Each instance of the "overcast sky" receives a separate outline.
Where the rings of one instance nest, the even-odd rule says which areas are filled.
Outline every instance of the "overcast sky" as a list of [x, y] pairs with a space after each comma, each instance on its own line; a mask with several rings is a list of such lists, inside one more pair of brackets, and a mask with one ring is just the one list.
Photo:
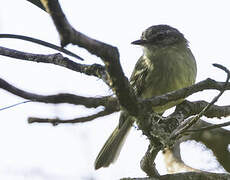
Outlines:
[[[50, 105], [34, 103], [28, 103], [0, 112], [1, 121], [0, 132], [0, 179], [8, 180], [30, 180], [65, 179], [69, 180], [82, 179], [117, 179], [123, 177], [135, 177], [146, 176], [139, 168], [139, 162], [146, 150], [148, 143], [145, 138], [140, 132], [133, 128], [126, 142], [118, 161], [109, 167], [97, 171], [93, 170], [93, 164], [98, 152], [118, 122], [119, 114], [118, 113], [83, 124], [53, 126], [48, 124], [28, 124], [26, 119], [30, 116], [67, 119], [91, 114], [101, 109], [87, 109], [70, 105]], [[190, 46], [197, 61], [198, 69], [197, 82], [209, 77], [217, 80], [224, 81], [226, 77], [224, 73], [213, 67], [211, 63], [219, 63], [230, 68], [229, 44], [230, 40], [229, 9], [230, 2], [226, 0], [219, 1], [215, 0], [195, 0], [191, 1], [177, 0], [163, 0], [159, 1], [153, 0], [125, 0], [108, 1], [104, 0], [64, 1], [60, 2], [67, 17], [72, 25], [78, 30], [92, 37], [118, 47], [120, 52], [122, 66], [127, 76], [129, 77], [136, 62], [143, 52], [140, 47], [133, 46], [129, 43], [139, 38], [143, 30], [152, 25], [163, 24], [168, 24], [180, 30], [190, 42]], [[20, 88], [32, 92], [42, 94], [53, 94], [63, 92], [74, 93], [78, 95], [91, 96], [95, 97], [112, 93], [100, 80], [71, 71], [58, 66], [22, 61], [1, 56], [0, 63], [0, 77]], [[24, 0], [9, 0], [0, 3], [0, 33], [8, 33], [25, 35], [41, 39], [59, 45], [59, 37], [48, 14]], [[217, 169], [215, 163], [209, 163], [210, 152], [205, 155], [202, 148], [191, 152], [202, 156], [197, 157], [188, 155], [195, 146], [195, 143], [188, 143], [183, 145], [183, 155], [186, 162], [193, 164], [197, 168]], [[5, 39], [0, 39], [0, 46], [11, 48], [28, 52], [47, 54], [56, 52], [46, 48], [19, 40]], [[0, 89], [0, 108], [25, 101]], [[75, 46], [68, 45], [68, 48], [81, 56], [85, 59], [85, 64], [102, 63], [100, 59]], [[193, 100], [205, 100], [210, 101], [213, 96], [217, 94], [216, 90], [196, 94], [188, 99]], [[222, 105], [229, 104], [229, 93], [225, 93], [218, 103]], [[161, 157], [158, 156], [158, 167], [161, 173], [165, 173]]]

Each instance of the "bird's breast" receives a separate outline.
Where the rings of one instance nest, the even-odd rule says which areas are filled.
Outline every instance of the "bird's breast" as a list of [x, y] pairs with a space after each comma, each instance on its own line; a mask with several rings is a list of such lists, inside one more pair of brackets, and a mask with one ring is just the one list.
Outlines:
[[159, 54], [156, 54], [150, 58], [144, 56], [144, 63], [146, 64], [148, 71], [145, 81], [145, 85], [146, 87], [142, 94], [142, 97], [147, 98], [154, 96], [163, 94], [182, 88], [192, 85], [195, 81], [196, 75], [196, 65], [195, 60], [190, 50], [182, 51], [177, 50], [173, 49], [172, 50], [168, 50]]

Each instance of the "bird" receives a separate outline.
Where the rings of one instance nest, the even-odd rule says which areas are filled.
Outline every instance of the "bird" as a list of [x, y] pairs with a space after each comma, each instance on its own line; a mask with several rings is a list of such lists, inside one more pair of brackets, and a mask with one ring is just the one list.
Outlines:
[[[190, 50], [189, 43], [182, 33], [175, 28], [164, 24], [154, 25], [146, 29], [142, 34], [140, 39], [132, 42], [131, 44], [142, 46], [144, 52], [137, 62], [135, 66], [129, 81], [132, 88], [133, 88], [135, 95], [139, 98], [149, 98], [160, 95], [190, 86], [195, 83], [197, 72], [197, 67], [195, 58]], [[123, 144], [134, 122], [133, 117], [123, 110], [120, 115], [119, 124], [108, 138], [97, 157], [94, 164], [95, 169], [98, 169], [102, 167], [107, 167], [116, 160], [120, 153]], [[180, 99], [162, 106], [152, 107], [153, 111], [159, 114], [163, 114], [164, 111], [182, 102], [185, 99]]]

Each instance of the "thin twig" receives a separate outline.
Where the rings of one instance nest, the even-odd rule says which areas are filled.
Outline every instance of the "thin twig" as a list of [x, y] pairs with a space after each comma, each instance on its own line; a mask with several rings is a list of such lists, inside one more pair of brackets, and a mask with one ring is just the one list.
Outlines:
[[62, 120], [58, 118], [54, 119], [49, 119], [47, 118], [45, 119], [33, 117], [28, 118], [28, 123], [50, 123], [54, 125], [57, 125], [61, 123], [63, 124], [64, 123], [79, 123], [88, 122], [100, 117], [101, 117], [114, 113], [109, 110], [106, 109], [104, 110], [92, 115], [84, 117], [76, 118], [68, 120]]
[[197, 129], [189, 129], [185, 131], [185, 133], [190, 132], [198, 132], [202, 131], [215, 129], [218, 128], [225, 127], [230, 125], [230, 122], [224, 122], [226, 123], [217, 124], [204, 127]]
[[64, 53], [68, 55], [76, 58], [83, 61], [84, 59], [72, 52], [66, 49], [50, 43], [45, 41], [44, 41], [34, 38], [26, 36], [13, 34], [0, 34], [0, 38], [10, 38], [23, 40], [35, 43], [41, 45], [45, 46], [50, 48]]
[[30, 101], [25, 101], [11, 105], [3, 108], [0, 108], [0, 111], [10, 108], [23, 104], [30, 102], [34, 102], [32, 101], [28, 100]]
[[141, 102], [144, 104], [152, 106], [162, 106], [171, 101], [175, 101], [179, 99], [184, 99], [189, 96], [195, 93], [200, 92], [204, 90], [213, 90], [213, 89], [221, 91], [225, 86], [225, 90], [230, 90], [230, 83], [222, 82], [218, 82], [212, 79], [208, 78], [208, 79], [201, 81], [191, 86], [174, 91], [170, 92], [160, 96], [152, 97], [154, 98], [145, 99]]

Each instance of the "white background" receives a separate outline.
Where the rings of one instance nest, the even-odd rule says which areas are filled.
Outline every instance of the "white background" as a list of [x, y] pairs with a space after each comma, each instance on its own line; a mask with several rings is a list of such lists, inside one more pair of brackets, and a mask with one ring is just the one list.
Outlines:
[[[143, 135], [134, 128], [129, 136], [117, 162], [109, 167], [95, 171], [93, 167], [94, 160], [101, 147], [118, 122], [119, 113], [97, 119], [95, 121], [82, 124], [65, 124], [54, 127], [49, 124], [27, 124], [27, 118], [31, 116], [53, 118], [57, 117], [65, 119], [83, 116], [94, 113], [100, 109], [87, 109], [71, 105], [51, 105], [35, 103], [28, 103], [0, 112], [0, 179], [9, 180], [48, 180], [103, 179], [117, 179], [123, 177], [140, 177], [146, 175], [139, 169], [139, 162], [147, 148], [148, 143]], [[67, 17], [72, 25], [78, 30], [92, 37], [118, 47], [120, 52], [121, 62], [125, 73], [129, 77], [136, 62], [142, 52], [140, 47], [133, 46], [129, 43], [139, 38], [143, 30], [152, 25], [163, 24], [168, 24], [180, 30], [190, 42], [190, 46], [197, 60], [198, 70], [197, 82], [209, 77], [217, 80], [224, 81], [226, 77], [224, 73], [213, 67], [211, 63], [218, 63], [230, 67], [229, 58], [230, 27], [229, 22], [230, 13], [228, 0], [219, 1], [215, 0], [195, 0], [191, 1], [177, 0], [166, 0], [156, 1], [144, 0], [140, 1], [130, 0], [119, 0], [109, 1], [103, 0], [65, 1], [60, 2]], [[65, 92], [94, 97], [112, 93], [101, 81], [93, 77], [89, 77], [58, 66], [23, 61], [0, 56], [0, 77], [18, 87], [31, 92], [45, 95]], [[41, 39], [55, 44], [59, 44], [59, 37], [48, 14], [24, 0], [0, 2], [0, 33], [8, 33], [25, 35]], [[204, 146], [197, 150], [196, 143], [187, 143], [182, 145], [182, 154], [186, 162], [194, 167], [209, 170], [222, 171], [210, 157], [211, 153], [204, 152]], [[0, 39], [0, 46], [11, 48], [28, 52], [46, 54], [56, 52], [46, 48], [19, 40], [5, 39]], [[24, 101], [24, 100], [0, 89], [0, 108]], [[102, 63], [99, 59], [76, 46], [69, 45], [68, 48], [83, 57], [85, 64]], [[206, 91], [192, 96], [189, 100], [198, 100], [203, 99], [209, 101], [218, 92], [214, 91]], [[218, 103], [222, 105], [229, 104], [229, 93], [225, 93]], [[157, 159], [159, 172], [166, 173], [160, 154]]]

